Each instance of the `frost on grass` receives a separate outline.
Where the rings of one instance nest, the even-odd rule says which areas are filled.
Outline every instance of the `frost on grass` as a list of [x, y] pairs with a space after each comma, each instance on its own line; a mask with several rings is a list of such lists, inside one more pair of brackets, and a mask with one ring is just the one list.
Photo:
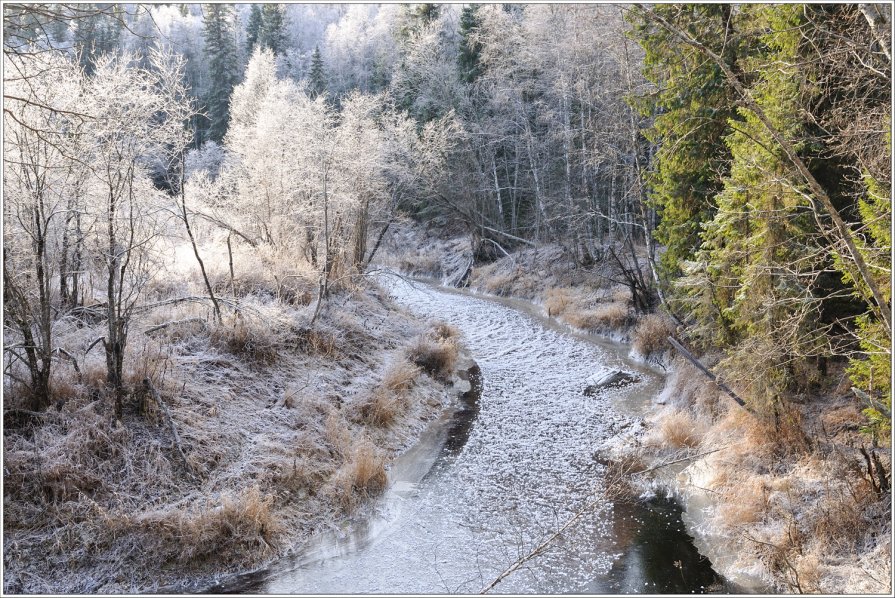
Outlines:
[[[105, 367], [101, 347], [84, 355], [85, 348], [102, 333], [103, 324], [61, 320], [55, 330], [57, 345], [78, 356], [80, 374], [62, 360], [51, 382], [57, 405], [36, 419], [6, 417], [4, 467], [5, 591], [23, 592], [137, 592], [207, 583], [222, 571], [258, 566], [331, 522], [361, 509], [386, 486], [388, 460], [446, 405], [446, 389], [405, 358], [411, 340], [435, 333], [393, 305], [376, 285], [364, 282], [336, 293], [311, 326], [311, 307], [300, 297], [307, 282], [281, 268], [283, 277], [247, 272], [236, 278], [238, 309], [225, 309], [223, 321], [217, 323], [204, 303], [176, 302], [141, 314], [133, 323], [124, 376], [128, 394], [121, 423], [110, 418], [112, 399], [105, 389]], [[162, 299], [172, 294], [201, 294], [172, 272], [153, 283], [149, 296]], [[180, 456], [170, 425], [156, 402], [142, 390], [147, 378], [169, 411], [184, 453]], [[230, 284], [229, 274], [219, 261], [208, 259], [215, 286]], [[10, 391], [5, 405], [15, 407], [20, 398]], [[382, 401], [371, 410], [363, 408], [370, 396]]]
[[886, 577], [867, 575], [867, 571], [889, 571], [890, 536], [878, 534], [881, 528], [889, 532], [890, 509], [869, 477], [854, 444], [861, 417], [852, 404], [842, 399], [816, 399], [833, 403], [813, 412], [795, 403], [779, 404], [773, 417], [756, 416], [740, 408], [688, 364], [676, 362], [659, 401], [664, 404], [650, 419], [651, 428], [642, 439], [642, 455], [652, 455], [662, 462], [686, 456], [697, 456], [680, 475], [679, 492], [686, 504], [694, 505], [694, 528], [700, 545], [720, 572], [736, 581], [754, 583], [756, 579], [778, 591], [816, 593], [866, 592], [886, 593]]

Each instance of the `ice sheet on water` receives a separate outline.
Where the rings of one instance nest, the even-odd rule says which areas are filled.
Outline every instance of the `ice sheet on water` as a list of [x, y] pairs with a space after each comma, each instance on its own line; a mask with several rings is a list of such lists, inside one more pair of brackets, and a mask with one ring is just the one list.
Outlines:
[[588, 580], [607, 571], [616, 556], [609, 539], [611, 503], [599, 500], [602, 490], [601, 467], [592, 460], [593, 448], [611, 434], [609, 423], [618, 420], [605, 397], [584, 397], [580, 391], [597, 368], [616, 366], [617, 357], [608, 355], [596, 345], [547, 329], [526, 315], [498, 303], [409, 283], [395, 277], [385, 281], [397, 302], [423, 316], [447, 321], [461, 331], [464, 342], [482, 369], [484, 384], [478, 417], [462, 450], [427, 476], [414, 494], [405, 494], [402, 518], [360, 550], [290, 573], [271, 583], [264, 591], [272, 593], [383, 592], [477, 592], [522, 555], [528, 553], [594, 499], [599, 503], [546, 550], [494, 589], [499, 592], [535, 592], [558, 593], [580, 591]]

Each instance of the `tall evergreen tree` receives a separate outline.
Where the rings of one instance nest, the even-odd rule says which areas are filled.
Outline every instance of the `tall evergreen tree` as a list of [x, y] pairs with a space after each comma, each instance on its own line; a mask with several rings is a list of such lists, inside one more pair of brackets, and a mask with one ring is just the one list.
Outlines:
[[[711, 219], [715, 211], [712, 199], [721, 189], [723, 177], [729, 172], [730, 152], [723, 140], [731, 133], [730, 121], [739, 119], [735, 109], [735, 97], [721, 70], [694, 49], [681, 43], [670, 33], [647, 19], [641, 20], [632, 11], [635, 37], [645, 51], [644, 74], [658, 89], [641, 106], [646, 116], [655, 116], [653, 126], [644, 133], [658, 148], [654, 161], [655, 167], [650, 181], [651, 197], [661, 217], [655, 238], [667, 247], [661, 261], [665, 275], [674, 278], [680, 273], [680, 264], [693, 258], [700, 244], [701, 224]], [[732, 28], [730, 5], [695, 5], [656, 5], [652, 10], [671, 22], [692, 32], [725, 57], [730, 65], [735, 66], [738, 39]]]
[[[637, 27], [647, 55], [647, 69], [698, 49], [705, 61], [693, 63], [693, 75], [671, 68], [651, 107], [658, 110], [652, 134], [662, 133], [652, 192], [665, 220], [659, 230], [668, 246], [666, 272], [677, 278], [675, 298], [690, 323], [689, 334], [706, 344], [726, 348], [725, 371], [739, 379], [743, 391], [759, 406], [774, 407], [787, 396], [824, 379], [827, 358], [849, 356], [852, 380], [874, 403], [867, 413], [884, 429], [880, 416], [890, 405], [890, 334], [884, 316], [890, 302], [891, 209], [888, 190], [889, 161], [878, 137], [874, 145], [860, 138], [890, 127], [890, 59], [863, 42], [853, 28], [869, 27], [854, 7], [808, 7], [792, 5], [745, 5], [734, 8], [723, 21], [727, 37], [706, 26], [705, 13], [664, 6], [649, 17], [662, 28]], [[712, 129], [714, 168], [705, 170], [706, 148], [690, 145]], [[721, 123], [714, 118], [723, 105], [740, 106]], [[724, 71], [724, 80], [713, 83], [706, 64]], [[872, 267], [872, 277], [855, 268], [859, 256]], [[712, 102], [719, 90], [730, 99], [720, 106]], [[851, 230], [858, 254], [846, 241]], [[685, 276], [677, 277], [672, 268], [680, 264]]]
[[281, 4], [264, 4], [261, 10], [262, 22], [258, 40], [262, 47], [270, 49], [276, 55], [281, 55], [285, 50], [286, 45], [285, 18], [285, 6]]
[[246, 33], [245, 48], [247, 56], [251, 56], [257, 43], [262, 30], [263, 22], [262, 10], [259, 5], [253, 4], [250, 9], [250, 13], [246, 28]]
[[470, 5], [462, 9], [460, 24], [460, 36], [461, 36], [458, 60], [461, 80], [467, 83], [472, 83], [480, 73], [479, 57], [481, 50], [481, 44], [470, 39], [471, 33], [480, 24], [477, 15], [480, 5]]
[[207, 138], [217, 142], [221, 141], [227, 130], [229, 118], [229, 106], [230, 96], [238, 80], [238, 63], [234, 31], [232, 7], [224, 4], [204, 5], [205, 51], [209, 67], [209, 86], [205, 101], [209, 124], [207, 134]]
[[311, 62], [311, 66], [309, 76], [309, 90], [313, 99], [325, 92], [327, 88], [327, 84], [323, 61], [318, 45], [315, 49], [312, 55]]
[[97, 59], [107, 54], [118, 52], [125, 16], [123, 6], [104, 6], [94, 4], [96, 10], [83, 17], [74, 21], [74, 44], [80, 53], [79, 57], [80, 63], [88, 75], [93, 73]]
[[[819, 314], [820, 300], [814, 293], [816, 274], [824, 268], [824, 253], [801, 179], [764, 125], [751, 110], [740, 109], [741, 120], [724, 140], [731, 153], [731, 169], [717, 198], [717, 211], [712, 221], [704, 226], [701, 260], [706, 263], [719, 310], [721, 328], [726, 334], [715, 338], [734, 344], [731, 355], [737, 371], [750, 373], [750, 397], [772, 406], [794, 381], [793, 370], [804, 366], [824, 348]], [[741, 59], [741, 68], [753, 74], [753, 96], [779, 130], [790, 140], [805, 137], [803, 114], [799, 107], [802, 82], [797, 63], [803, 10], [797, 5], [756, 5], [742, 8], [741, 26], [752, 29], [741, 33], [758, 41], [748, 58]]]

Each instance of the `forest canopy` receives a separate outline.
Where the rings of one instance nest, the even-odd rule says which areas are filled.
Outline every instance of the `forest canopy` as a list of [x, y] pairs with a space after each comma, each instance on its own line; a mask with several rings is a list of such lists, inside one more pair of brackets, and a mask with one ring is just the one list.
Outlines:
[[51, 371], [59, 362], [52, 331], [65, 318], [101, 318], [108, 385], [123, 394], [122, 367], [132, 315], [151, 306], [146, 290], [169, 236], [187, 234], [203, 273], [206, 299], [219, 320], [237, 291], [214, 285], [206, 274], [194, 234], [217, 234], [232, 243], [297, 255], [314, 274], [318, 309], [334, 281], [364, 273], [395, 216], [402, 213], [469, 233], [476, 260], [488, 260], [525, 244], [560, 243], [583, 265], [611, 262], [639, 312], [661, 308], [683, 325], [693, 345], [724, 349], [724, 367], [740, 381], [751, 401], [762, 408], [810, 388], [832, 360], [848, 359], [851, 379], [878, 431], [887, 427], [890, 401], [891, 47], [888, 10], [879, 5], [522, 5], [211, 5], [5, 4], [4, 9], [4, 268], [5, 382], [26, 388], [36, 411], [52, 402]]

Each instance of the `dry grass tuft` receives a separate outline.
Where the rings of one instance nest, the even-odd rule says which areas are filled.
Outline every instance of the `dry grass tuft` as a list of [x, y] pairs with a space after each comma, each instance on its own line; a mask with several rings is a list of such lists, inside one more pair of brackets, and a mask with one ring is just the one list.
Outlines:
[[513, 285], [517, 278], [517, 274], [513, 272], [501, 273], [490, 275], [483, 273], [484, 275], [481, 286], [485, 292], [495, 295], [502, 296], [511, 294]]
[[238, 561], [257, 561], [275, 552], [275, 540], [281, 530], [272, 512], [274, 497], [270, 495], [263, 495], [256, 485], [236, 495], [224, 495], [218, 504], [208, 502], [198, 508], [188, 511], [173, 510], [147, 513], [137, 516], [124, 525], [133, 526], [151, 535], [156, 541], [161, 540], [164, 546], [174, 550], [179, 561], [192, 563], [210, 559], [234, 559]]
[[727, 500], [719, 507], [718, 516], [721, 523], [730, 528], [741, 527], [761, 521], [768, 513], [767, 488], [764, 481], [758, 476], [747, 480], [739, 482], [727, 489], [725, 493]]
[[420, 373], [419, 368], [406, 360], [402, 359], [391, 364], [386, 371], [381, 382], [381, 386], [389, 392], [402, 394], [407, 392], [413, 388]]
[[624, 287], [616, 287], [611, 290], [609, 294], [610, 299], [613, 303], [620, 304], [626, 306], [631, 300], [631, 293], [629, 289]]
[[661, 315], [655, 314], [649, 314], [642, 318], [638, 324], [634, 332], [634, 336], [633, 347], [635, 351], [644, 357], [648, 357], [652, 354], [665, 350], [669, 346], [666, 338], [674, 332], [674, 324]]
[[742, 428], [747, 447], [751, 454], [769, 463], [784, 463], [796, 460], [809, 452], [811, 442], [803, 428], [801, 412], [793, 406], [789, 405], [777, 406], [774, 414], [764, 417], [739, 417], [743, 422]]
[[359, 406], [357, 410], [359, 420], [363, 423], [382, 427], [386, 427], [394, 423], [404, 408], [404, 404], [400, 399], [392, 393], [380, 388], [372, 392]]
[[307, 328], [299, 328], [292, 331], [294, 335], [294, 342], [298, 350], [308, 355], [319, 355], [331, 358], [338, 356], [339, 352], [338, 344], [335, 335], [328, 332]]
[[412, 275], [420, 275], [437, 277], [442, 275], [442, 267], [437, 255], [433, 252], [417, 252], [417, 254], [411, 258], [404, 258], [400, 260], [400, 270], [408, 273]]
[[457, 328], [444, 322], [437, 322], [432, 325], [432, 328], [430, 334], [436, 341], [443, 341], [458, 342], [460, 334]]
[[584, 309], [574, 306], [567, 307], [563, 317], [572, 327], [590, 331], [607, 328], [616, 329], [622, 328], [628, 322], [629, 312], [626, 305], [619, 303], [612, 303], [592, 309]]
[[323, 437], [326, 443], [332, 452], [342, 460], [347, 459], [350, 455], [352, 444], [352, 440], [351, 433], [344, 419], [334, 411], [328, 414], [324, 421], [324, 432]]
[[547, 312], [548, 317], [553, 317], [561, 315], [573, 304], [573, 298], [569, 290], [564, 288], [553, 288], [547, 290], [544, 296], [543, 304]]
[[445, 340], [435, 340], [428, 336], [421, 336], [407, 350], [406, 355], [408, 360], [437, 380], [447, 380], [455, 367], [459, 352], [457, 343]]
[[51, 378], [50, 385], [51, 396], [53, 402], [65, 402], [76, 399], [84, 394], [84, 388], [82, 385], [75, 383], [73, 375], [66, 376], [56, 375], [60, 368], [57, 368]]
[[809, 535], [817, 547], [826, 552], [853, 553], [858, 550], [866, 532], [869, 522], [865, 515], [870, 505], [878, 499], [866, 479], [847, 480], [848, 492], [844, 488], [828, 489], [826, 499], [816, 504], [809, 514]]
[[189, 560], [204, 556], [219, 556], [231, 551], [238, 555], [255, 552], [263, 556], [274, 552], [274, 538], [280, 530], [271, 512], [274, 499], [272, 495], [263, 496], [256, 485], [235, 497], [225, 497], [220, 506], [203, 511], [196, 516], [185, 519], [182, 525], [182, 533], [184, 553], [183, 557]]
[[371, 443], [365, 439], [358, 443], [354, 448], [349, 459], [336, 474], [333, 481], [334, 489], [341, 504], [344, 509], [350, 510], [356, 505], [358, 498], [368, 497], [380, 493], [385, 489], [387, 482], [387, 474], [385, 468], [385, 460]]
[[701, 434], [695, 421], [687, 412], [677, 411], [669, 414], [663, 417], [658, 428], [662, 438], [667, 445], [674, 448], [694, 448], [700, 445], [701, 439]]
[[253, 362], [269, 365], [276, 361], [280, 352], [280, 340], [274, 332], [272, 326], [267, 323], [258, 322], [255, 318], [249, 318], [237, 315], [228, 318], [220, 324], [212, 327], [210, 335], [210, 340], [212, 345], [231, 354]]

